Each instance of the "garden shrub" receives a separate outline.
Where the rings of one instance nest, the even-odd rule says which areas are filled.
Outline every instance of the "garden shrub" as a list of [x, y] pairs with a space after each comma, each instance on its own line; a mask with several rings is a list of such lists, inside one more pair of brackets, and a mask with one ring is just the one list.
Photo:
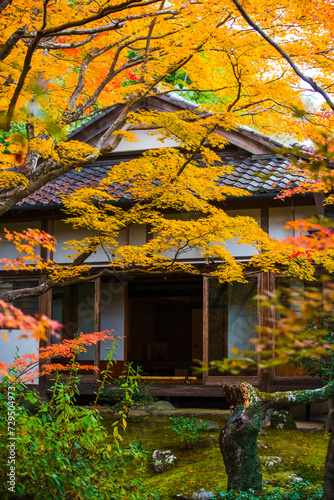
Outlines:
[[[145, 491], [140, 476], [148, 454], [137, 445], [121, 446], [122, 437], [120, 432], [126, 428], [126, 412], [120, 411], [120, 419], [112, 424], [110, 434], [102, 423], [102, 417], [94, 406], [87, 408], [75, 406], [73, 401], [76, 394], [79, 381], [78, 369], [74, 364], [66, 382], [62, 381], [60, 374], [57, 370], [51, 391], [51, 399], [47, 402], [40, 399], [38, 394], [30, 390], [20, 381], [20, 374], [16, 367], [11, 367], [0, 382], [0, 499], [5, 500], [16, 499], [47, 500], [87, 499], [102, 500], [145, 500], [156, 498], [153, 493]], [[15, 491], [10, 491], [8, 482], [9, 460], [8, 445], [13, 434], [15, 434]], [[126, 399], [131, 404], [131, 384]], [[10, 424], [13, 420], [13, 431], [9, 432]], [[127, 473], [131, 466], [131, 478]], [[33, 413], [28, 409], [33, 405]], [[20, 366], [19, 359], [15, 363]], [[14, 393], [16, 397], [8, 395]]]
[[141, 376], [141, 368], [134, 369], [130, 363], [128, 363], [125, 370], [122, 372], [123, 378], [115, 379], [113, 381], [114, 389], [103, 389], [100, 393], [98, 403], [113, 407], [113, 406], [120, 407], [127, 406], [127, 399], [128, 395], [131, 395], [131, 404], [146, 405], [154, 402], [155, 398], [148, 393], [148, 389], [151, 384], [148, 384], [142, 381]]
[[314, 486], [306, 481], [304, 482], [292, 482], [285, 486], [287, 488], [274, 488], [261, 494], [255, 494], [254, 490], [249, 490], [245, 492], [234, 491], [224, 492], [217, 491], [212, 499], [213, 500], [257, 500], [260, 498], [264, 500], [322, 500], [323, 496], [323, 490], [322, 486]]
[[170, 417], [170, 420], [175, 424], [170, 426], [171, 431], [180, 437], [182, 443], [188, 445], [193, 444], [197, 442], [201, 433], [207, 430], [210, 424], [204, 421], [199, 421], [193, 418], [180, 416], [182, 417]]

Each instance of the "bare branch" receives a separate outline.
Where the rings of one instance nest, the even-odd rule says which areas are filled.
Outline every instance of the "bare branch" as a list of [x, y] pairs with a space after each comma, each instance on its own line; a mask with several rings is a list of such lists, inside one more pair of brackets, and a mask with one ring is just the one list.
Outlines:
[[[123, 27], [126, 22], [141, 19], [149, 18], [159, 16], [168, 15], [168, 14], [172, 17], [179, 14], [179, 11], [168, 9], [158, 12], [154, 12], [146, 13], [135, 15], [127, 16], [121, 19], [117, 19], [106, 25], [92, 28], [82, 29], [70, 29], [62, 31], [57, 31], [56, 34], [57, 37], [64, 36], [69, 36], [73, 35], [78, 36], [91, 35], [113, 30], [117, 30]], [[26, 34], [23, 38], [27, 39], [34, 38], [35, 35]], [[49, 37], [53, 35], [48, 34], [44, 37]], [[63, 45], [59, 45], [60, 47]]]
[[[92, 52], [87, 54], [82, 61], [77, 85], [70, 98], [68, 107], [70, 111], [74, 108], [75, 104], [83, 89], [85, 82], [85, 76], [88, 66], [94, 59], [98, 57], [112, 48], [112, 44], [111, 46], [104, 47], [101, 49], [93, 49]], [[105, 80], [101, 83], [105, 82], [106, 78]], [[109, 82], [107, 82], [103, 85], [104, 85]]]
[[44, 30], [43, 34], [40, 35], [44, 37], [52, 35], [57, 34], [72, 27], [83, 26], [108, 16], [108, 15], [122, 11], [128, 8], [134, 8], [141, 7], [153, 4], [158, 2], [161, 0], [149, 0], [142, 2], [139, 0], [125, 0], [117, 5], [104, 7], [96, 14], [85, 18], [81, 20], [77, 20], [62, 24], [62, 25]]
[[256, 101], [243, 106], [239, 108], [234, 110], [234, 112], [238, 112], [253, 106], [256, 106], [265, 102], [269, 100], [269, 101], [272, 99], [268, 98], [266, 98], [259, 101]]
[[107, 141], [113, 132], [121, 128], [125, 124], [128, 114], [132, 107], [142, 99], [146, 95], [140, 97], [136, 96], [131, 98], [126, 104], [118, 117], [102, 136], [99, 141], [97, 145], [97, 149], [104, 153], [104, 150], [109, 151], [109, 147], [105, 147], [106, 140]]
[[35, 50], [41, 37], [37, 34], [35, 39], [29, 47], [25, 58], [22, 71], [18, 82], [15, 89], [14, 93], [10, 102], [6, 116], [0, 120], [0, 128], [6, 131], [9, 131], [11, 122], [13, 116], [17, 101], [24, 85], [25, 79], [28, 73], [31, 68], [31, 61]]
[[56, 43], [48, 42], [40, 43], [37, 48], [38, 49], [58, 50], [61, 49], [70, 49], [79, 47], [84, 45], [88, 43], [94, 39], [96, 35], [90, 35], [92, 36], [88, 36], [86, 39], [79, 41], [81, 42], [65, 43]]
[[[153, 31], [155, 25], [157, 20], [157, 16], [155, 16], [152, 21], [150, 25], [149, 30], [147, 37], [146, 44], [144, 60], [144, 72], [145, 70], [145, 65], [148, 61], [149, 49], [152, 35]], [[165, 3], [165, 0], [162, 0], [162, 1], [159, 7], [158, 11], [161, 11]]]
[[237, 94], [234, 100], [229, 105], [227, 109], [229, 113], [236, 103], [240, 100], [242, 84], [240, 79], [242, 70], [238, 68], [238, 63], [233, 63], [233, 62], [229, 53], [227, 53], [227, 55], [230, 61], [232, 68], [232, 70], [238, 85], [238, 89]]
[[241, 6], [237, 0], [232, 0], [242, 16], [251, 27], [260, 34], [262, 38], [263, 38], [278, 51], [281, 55], [289, 64], [294, 71], [300, 78], [311, 86], [314, 90], [316, 92], [323, 96], [325, 100], [332, 110], [334, 111], [334, 103], [331, 98], [325, 90], [317, 84], [314, 80], [303, 73], [301, 71], [288, 54], [273, 40], [252, 20]]
[[43, 9], [43, 21], [41, 29], [42, 31], [46, 27], [47, 21], [47, 7], [50, 0], [44, 0]]
[[26, 32], [27, 28], [26, 24], [24, 27], [20, 28], [17, 29], [9, 38], [1, 49], [0, 52], [0, 60], [4, 60], [11, 52], [13, 48], [20, 39], [23, 38]]
[[195, 157], [200, 151], [202, 147], [208, 138], [210, 134], [214, 132], [218, 125], [218, 123], [212, 127], [202, 139], [200, 143], [190, 156], [182, 166], [181, 166], [176, 175], [176, 177], [179, 177], [182, 173], [186, 167]]

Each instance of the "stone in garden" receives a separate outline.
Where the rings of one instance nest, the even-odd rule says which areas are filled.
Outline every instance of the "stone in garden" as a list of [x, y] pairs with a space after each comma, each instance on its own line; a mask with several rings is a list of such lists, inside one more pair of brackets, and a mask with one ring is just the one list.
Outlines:
[[200, 489], [199, 493], [194, 493], [191, 498], [193, 500], [211, 500], [215, 496], [213, 492], [207, 491], [203, 488], [201, 489]]
[[148, 416], [148, 412], [146, 411], [136, 409], [138, 408], [131, 407], [129, 413], [129, 417], [144, 417]]
[[272, 414], [274, 410], [270, 408], [266, 413], [265, 417], [262, 423], [262, 428], [264, 427], [268, 427], [270, 426], [271, 418]]
[[276, 456], [271, 457], [267, 456], [269, 457], [259, 457], [263, 460], [265, 460], [265, 466], [267, 467], [271, 467], [277, 464], [282, 462], [282, 460], [281, 458]]
[[284, 474], [284, 476], [288, 477], [286, 478], [290, 480], [291, 481], [302, 482], [303, 480], [303, 478], [298, 477], [297, 474], [293, 473], [289, 473], [291, 474]]
[[272, 412], [271, 419], [271, 423], [270, 427], [273, 429], [280, 430], [296, 430], [297, 428], [296, 424], [290, 412], [286, 410], [282, 410], [280, 411], [276, 411]]
[[175, 408], [172, 404], [167, 401], [156, 401], [156, 402], [145, 404], [147, 405], [139, 405], [132, 408], [134, 409], [148, 412], [161, 411], [170, 411], [175, 410]]
[[159, 450], [155, 450], [152, 455], [152, 468], [154, 472], [158, 473], [162, 473], [169, 469], [170, 467], [176, 459], [177, 457], [173, 455], [172, 454], [170, 450], [164, 450], [166, 451]]
[[158, 401], [153, 403], [152, 407], [150, 407], [150, 411], [170, 411], [175, 410], [175, 408], [170, 402], [166, 401]]

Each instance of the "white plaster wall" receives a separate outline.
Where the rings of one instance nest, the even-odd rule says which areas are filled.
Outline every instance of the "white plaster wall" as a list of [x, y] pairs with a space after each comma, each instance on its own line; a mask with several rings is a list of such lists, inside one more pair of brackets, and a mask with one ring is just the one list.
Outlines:
[[299, 206], [295, 207], [295, 219], [307, 219], [313, 216], [317, 213], [316, 208], [315, 206]]
[[269, 237], [274, 238], [278, 240], [292, 236], [291, 230], [285, 229], [285, 226], [288, 221], [292, 220], [292, 212], [291, 207], [270, 207], [269, 210]]
[[[239, 244], [236, 239], [231, 241], [227, 241], [222, 245], [230, 252], [232, 256], [242, 258], [254, 255], [257, 251], [253, 245]], [[250, 209], [248, 210], [234, 210], [226, 211], [227, 214], [233, 217], [236, 216], [246, 216], [254, 218], [258, 224], [260, 224], [261, 216], [261, 209]], [[193, 259], [204, 258], [201, 252], [201, 248], [191, 248], [186, 250], [178, 257], [190, 261]], [[196, 217], [196, 214], [183, 213], [181, 214], [169, 214], [166, 218], [174, 219], [178, 217], [184, 220], [191, 220], [191, 218]], [[175, 248], [163, 253], [165, 257], [173, 258], [175, 254]]]
[[[203, 256], [201, 253], [201, 248], [198, 247], [196, 248], [189, 247], [184, 249], [184, 251], [178, 255], [178, 259], [186, 260], [187, 261], [191, 261], [194, 259], [202, 258], [203, 260]], [[176, 213], [164, 215], [166, 219], [170, 219], [172, 220], [179, 219], [183, 221], [190, 221], [198, 218], [202, 215], [198, 213], [181, 212], [183, 213]], [[175, 256], [175, 249], [171, 249], [161, 254], [164, 256], [173, 259]], [[189, 238], [191, 238], [191, 234], [189, 234]]]
[[[65, 250], [66, 245], [65, 242], [72, 240], [80, 240], [89, 236], [93, 233], [84, 228], [74, 229], [68, 224], [60, 220], [57, 220], [54, 225], [54, 235], [57, 241], [56, 250], [54, 257], [54, 261], [58, 263], [65, 263], [71, 261], [70, 255], [74, 253], [72, 249]], [[100, 246], [99, 249], [86, 260], [87, 263], [102, 262], [107, 262], [108, 260], [106, 253]], [[120, 245], [124, 245], [126, 241], [126, 232], [124, 230], [119, 233], [118, 240]]]
[[[38, 357], [38, 349], [39, 345], [36, 339], [31, 337], [25, 338], [18, 338], [24, 333], [20, 330], [14, 329], [16, 330], [0, 330], [0, 361], [1, 361], [8, 365], [13, 363], [17, 352], [17, 348], [19, 349], [18, 353], [19, 357], [21, 357], [26, 354], [36, 354]], [[5, 340], [2, 334], [4, 332], [8, 338], [8, 340]], [[38, 383], [38, 376], [36, 376], [33, 383]], [[36, 369], [38, 375], [38, 366]]]
[[[5, 239], [4, 227], [5, 228], [10, 231], [22, 232], [23, 230], [28, 228], [37, 229], [41, 229], [41, 225], [39, 221], [19, 222], [1, 224], [0, 229], [0, 238], [1, 236], [0, 245], [0, 258], [6, 258], [15, 259], [20, 255], [12, 243]], [[0, 265], [0, 269], [3, 269], [3, 265]]]
[[[251, 244], [247, 244], [238, 243], [236, 239], [231, 241], [227, 241], [224, 245], [226, 249], [230, 252], [233, 257], [241, 257], [239, 258], [248, 257], [253, 255], [258, 252], [255, 247]], [[250, 209], [248, 210], [234, 210], [226, 211], [227, 214], [232, 217], [241, 216], [245, 216], [253, 218], [260, 226], [261, 218], [261, 209]]]
[[146, 242], [146, 225], [136, 224], [134, 224], [129, 227], [129, 244], [132, 245], [137, 246], [141, 246], [145, 244]]
[[[291, 207], [273, 207], [269, 209], [269, 236], [278, 240], [292, 236], [292, 229], [284, 229], [287, 222], [293, 220], [293, 215]], [[295, 209], [295, 219], [309, 218], [317, 212], [315, 206], [296, 206]]]
[[[142, 150], [156, 149], [164, 147], [178, 147], [180, 143], [175, 139], [167, 139], [163, 142], [158, 139], [161, 135], [159, 131], [149, 130], [135, 130], [131, 131], [136, 137], [138, 141], [130, 142], [122, 139], [120, 143], [115, 150], [115, 152], [139, 151]], [[153, 135], [149, 135], [150, 132], [155, 134]]]
[[[124, 330], [125, 314], [125, 294], [126, 286], [124, 282], [110, 282], [101, 282], [101, 321], [100, 325], [101, 331], [106, 330], [114, 330], [114, 335], [124, 337], [125, 328]], [[118, 345], [114, 359], [119, 360], [124, 360], [124, 338], [116, 340]], [[100, 352], [101, 360], [104, 360], [109, 353], [106, 349], [111, 347], [111, 343], [101, 342], [100, 347]]]

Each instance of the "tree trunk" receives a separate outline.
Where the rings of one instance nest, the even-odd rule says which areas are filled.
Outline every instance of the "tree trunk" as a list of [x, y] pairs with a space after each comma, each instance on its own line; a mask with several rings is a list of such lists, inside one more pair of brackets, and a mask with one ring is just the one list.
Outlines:
[[[227, 424], [220, 432], [219, 442], [228, 477], [228, 489], [245, 491], [251, 488], [260, 494], [262, 490], [262, 477], [261, 464], [257, 449], [257, 439], [268, 408], [280, 409], [299, 404], [325, 401], [334, 395], [334, 380], [322, 388], [310, 390], [267, 393], [262, 393], [247, 383], [224, 386], [225, 396], [233, 411], [232, 415]], [[325, 500], [334, 500], [334, 428], [333, 430], [329, 446], [326, 464], [325, 491]]]
[[232, 489], [237, 490], [245, 491], [252, 487], [258, 493], [262, 492], [262, 473], [261, 464], [257, 448], [257, 440], [268, 406], [257, 398], [255, 397], [255, 389], [247, 384], [239, 384], [225, 387], [225, 396], [234, 408], [233, 413], [227, 424], [220, 432], [219, 442], [228, 477], [228, 491]]
[[333, 412], [331, 415], [329, 430], [331, 434], [328, 446], [325, 468], [324, 489], [324, 500], [333, 500], [334, 496], [334, 423]]
[[334, 409], [334, 399], [332, 396], [328, 402], [328, 413], [325, 427], [325, 431], [326, 433], [330, 432], [330, 425], [332, 420], [332, 416]]
[[257, 492], [262, 492], [262, 473], [261, 464], [257, 449], [257, 441], [258, 435], [261, 429], [261, 420], [250, 417], [247, 411], [235, 411], [227, 424], [220, 432], [219, 442], [228, 477], [228, 482], [227, 491], [231, 489], [245, 491], [252, 487]]

